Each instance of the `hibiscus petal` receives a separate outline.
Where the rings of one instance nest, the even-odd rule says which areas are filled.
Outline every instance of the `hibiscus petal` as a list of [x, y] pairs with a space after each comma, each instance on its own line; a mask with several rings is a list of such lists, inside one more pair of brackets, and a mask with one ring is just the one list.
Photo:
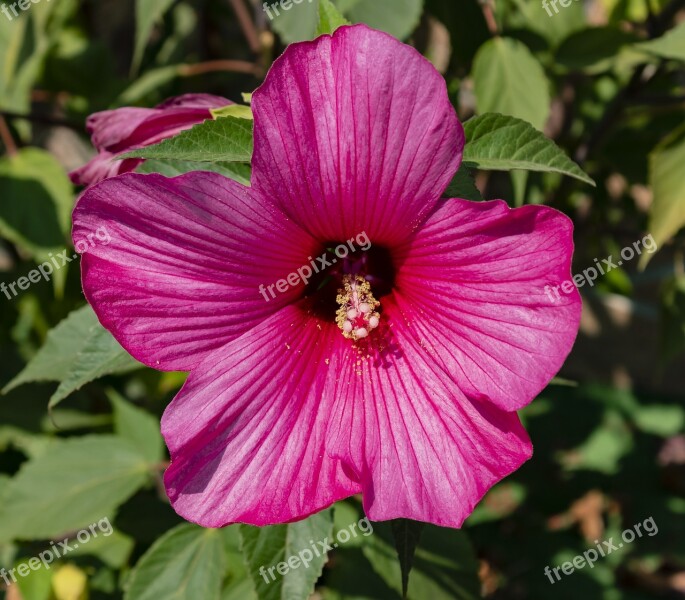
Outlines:
[[325, 390], [332, 376], [329, 356], [349, 345], [334, 325], [321, 323], [296, 306], [289, 306], [240, 338], [211, 355], [191, 373], [185, 385], [166, 410], [162, 420], [162, 431], [171, 454], [171, 465], [164, 475], [167, 492], [174, 508], [184, 518], [207, 527], [220, 527], [233, 522], [265, 525], [301, 519], [361, 490], [360, 486], [348, 477], [340, 461], [329, 458], [326, 449], [326, 429], [334, 406], [334, 395]]
[[171, 98], [152, 109], [127, 107], [95, 113], [87, 119], [87, 127], [93, 144], [100, 153], [84, 166], [70, 173], [71, 181], [77, 185], [92, 185], [110, 177], [133, 171], [143, 160], [137, 159], [117, 160], [117, 154], [160, 142], [212, 117], [209, 109], [234, 104], [225, 98], [208, 94], [187, 94]]
[[211, 118], [210, 109], [235, 104], [226, 98], [205, 94], [189, 94], [173, 98], [157, 106], [153, 113], [140, 124], [128, 137], [119, 149], [121, 151], [129, 150], [157, 143], [190, 128], [195, 125]]
[[453, 199], [444, 201], [412, 240], [397, 250], [396, 260], [399, 265], [397, 276], [398, 299], [426, 349], [469, 397], [485, 397], [506, 410], [515, 410], [529, 403], [557, 373], [571, 349], [579, 327], [581, 301], [577, 289], [556, 301], [545, 290], [570, 278], [573, 247], [571, 221], [561, 213], [547, 207], [528, 206], [512, 210], [502, 201], [480, 202]]
[[83, 290], [102, 323], [134, 357], [146, 364], [162, 370], [189, 370], [207, 354], [250, 328], [302, 293], [303, 284], [288, 287], [274, 298], [259, 291], [259, 285], [272, 285], [304, 265], [317, 247], [314, 241], [248, 188], [215, 173], [193, 172], [171, 180], [158, 175], [124, 175], [89, 188], [80, 199], [74, 211], [73, 237], [76, 248], [85, 247], [82, 263]]
[[388, 325], [385, 331], [373, 331], [383, 337], [380, 343], [370, 338], [371, 350], [367, 356], [350, 353], [338, 366], [341, 396], [330, 419], [329, 442], [350, 471], [362, 482], [364, 509], [369, 518], [377, 521], [405, 518], [459, 528], [491, 486], [520, 467], [533, 454], [530, 441], [516, 413], [507, 412], [480, 398], [468, 398], [462, 394], [451, 378], [426, 350], [411, 317], [403, 312], [394, 294], [384, 299], [382, 317]]
[[85, 186], [94, 184], [122, 173], [134, 171], [144, 159], [132, 159], [118, 160], [115, 155], [108, 151], [104, 150], [100, 152], [84, 166], [69, 173], [70, 180], [76, 185], [81, 185]]
[[190, 93], [170, 98], [159, 104], [154, 108], [158, 109], [181, 108], [204, 108], [208, 110], [234, 104], [233, 102], [221, 96], [201, 93]]
[[112, 150], [122, 145], [129, 136], [147, 119], [155, 115], [157, 109], [124, 107], [117, 109], [98, 112], [89, 116], [86, 122], [87, 131], [91, 134], [91, 141], [98, 150]]
[[390, 244], [406, 238], [429, 213], [460, 165], [464, 140], [463, 130], [450, 103], [444, 80], [429, 62], [414, 49], [381, 32], [360, 25], [339, 28], [333, 36], [323, 36], [312, 42], [290, 45], [272, 67], [263, 85], [253, 94], [252, 105], [255, 117], [255, 147], [253, 161], [253, 186], [275, 202], [296, 221], [321, 240], [345, 240], [364, 231], [377, 243]]
[[458, 527], [491, 485], [520, 466], [531, 454], [530, 442], [516, 415], [507, 413], [485, 402], [467, 400], [411, 336], [397, 307], [387, 304], [383, 315], [393, 324], [386, 332], [393, 340], [382, 352], [364, 353], [343, 337], [337, 327], [308, 313], [306, 301], [285, 309], [210, 356], [192, 372], [182, 390], [165, 411], [161, 428], [171, 453], [172, 463], [165, 475], [166, 490], [177, 513], [208, 528], [236, 522], [264, 525], [300, 519], [352, 494], [363, 491], [366, 512], [374, 521], [403, 517]]

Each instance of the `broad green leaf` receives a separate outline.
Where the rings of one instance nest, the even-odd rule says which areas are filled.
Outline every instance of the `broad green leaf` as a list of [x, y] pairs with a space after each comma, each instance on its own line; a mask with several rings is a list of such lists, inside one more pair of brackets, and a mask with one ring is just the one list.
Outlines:
[[474, 60], [473, 73], [474, 87], [477, 109], [480, 114], [494, 112], [520, 118], [530, 123], [539, 130], [543, 129], [550, 112], [550, 96], [547, 79], [541, 65], [524, 44], [511, 38], [496, 37], [485, 43], [478, 52]]
[[55, 440], [49, 436], [34, 434], [13, 426], [2, 425], [0, 428], [0, 451], [5, 451], [10, 445], [30, 458], [36, 457], [47, 451], [49, 447]]
[[30, 9], [9, 21], [4, 15], [0, 15], [0, 108], [23, 113], [29, 112], [31, 91], [42, 74], [46, 57], [53, 43], [74, 7], [74, 0], [66, 0], [62, 2], [42, 2], [29, 4]]
[[41, 420], [41, 426], [42, 430], [48, 433], [54, 433], [70, 431], [89, 428], [96, 428], [111, 425], [112, 421], [111, 415], [103, 414], [95, 414], [88, 412], [65, 408], [65, 409], [56, 408], [50, 414], [46, 413]]
[[451, 182], [443, 194], [444, 198], [458, 198], [476, 201], [483, 201], [482, 196], [475, 183], [473, 175], [467, 165], [462, 164]]
[[[316, 542], [331, 541], [333, 525], [332, 512], [328, 509], [299, 522], [258, 528], [245, 525], [240, 526], [243, 553], [248, 567], [248, 573], [253, 582], [260, 600], [307, 600], [313, 592], [315, 584], [320, 576], [327, 557]], [[305, 566], [301, 561], [298, 567], [289, 567], [285, 574], [279, 574], [276, 569], [278, 564], [296, 560], [300, 560], [304, 556], [309, 564]], [[320, 551], [318, 557], [312, 547], [312, 541]]]
[[162, 599], [175, 600], [220, 600], [226, 561], [220, 529], [204, 529], [192, 524], [182, 524], [169, 531], [155, 542], [135, 566], [127, 583], [124, 600], [158, 600]]
[[0, 157], [0, 235], [22, 247], [34, 256], [47, 257], [49, 251], [56, 251], [66, 246], [71, 223], [71, 213], [74, 201], [73, 188], [64, 170], [51, 154], [38, 148], [23, 148], [14, 156]]
[[258, 600], [258, 598], [252, 582], [248, 575], [246, 566], [241, 548], [240, 525], [234, 525], [221, 529], [226, 559], [227, 569], [225, 574], [224, 585], [222, 592], [221, 600]]
[[468, 120], [464, 125], [467, 143], [464, 152], [464, 162], [469, 166], [484, 170], [521, 170], [558, 173], [572, 177], [591, 185], [595, 185], [593, 180], [551, 140], [547, 138], [528, 123], [519, 119], [499, 114], [488, 113]]
[[267, 6], [265, 12], [272, 28], [279, 36], [284, 43], [288, 44], [300, 41], [314, 39], [318, 21], [318, 8], [316, 3], [306, 1], [299, 4], [290, 4], [289, 10], [284, 10], [278, 0], [267, 0]]
[[639, 408], [633, 417], [636, 425], [641, 431], [666, 438], [670, 437], [683, 432], [683, 427], [685, 424], [685, 412], [681, 406], [675, 405], [647, 405]]
[[135, 46], [132, 67], [132, 72], [136, 73], [140, 66], [143, 56], [144, 51], [153, 28], [166, 12], [173, 4], [175, 0], [136, 0], [136, 25]]
[[[653, 201], [650, 208], [649, 231], [659, 247], [677, 233], [685, 224], [685, 178], [683, 174], [683, 165], [685, 165], [685, 125], [674, 132], [655, 148], [649, 156], [649, 182], [653, 192]], [[654, 254], [643, 253], [640, 262], [641, 267], [646, 266]]]
[[666, 360], [673, 359], [685, 349], [685, 276], [680, 276], [666, 282], [662, 296], [661, 311], [661, 326], [662, 352]]
[[[427, 524], [421, 534], [421, 543], [414, 556], [413, 566], [408, 584], [407, 600], [475, 600], [480, 597], [480, 582], [478, 576], [478, 562], [466, 535], [461, 531]], [[375, 570], [391, 588], [400, 593], [402, 588], [402, 577], [400, 564], [386, 524], [379, 523], [375, 525], [374, 535], [368, 538], [367, 543], [362, 548], [364, 554]]]
[[466, 523], [469, 527], [481, 524], [500, 520], [514, 513], [523, 503], [526, 499], [527, 495], [527, 488], [519, 483], [512, 481], [505, 481], [490, 489], [482, 501], [478, 503], [473, 512], [468, 518]]
[[26, 39], [26, 30], [29, 23], [27, 18], [10, 21], [3, 16], [0, 20], [0, 107], [5, 108], [17, 108], [9, 103], [14, 75], [17, 68], [20, 57], [22, 40]]
[[354, 23], [364, 23], [372, 27], [386, 32], [400, 39], [405, 39], [417, 28], [423, 9], [423, 0], [360, 0], [351, 4], [349, 9], [343, 11], [346, 17]]
[[147, 158], [180, 160], [204, 162], [250, 162], [253, 148], [252, 129], [252, 121], [235, 117], [224, 117], [216, 120], [209, 120], [160, 143], [124, 154], [118, 158]]
[[612, 475], [619, 472], [622, 459], [628, 455], [633, 448], [634, 443], [630, 429], [623, 416], [614, 410], [607, 410], [604, 417], [601, 427], [595, 429], [581, 445], [560, 456], [560, 462], [567, 471], [586, 470]]
[[15, 539], [37, 539], [54, 538], [97, 522], [113, 513], [116, 508], [136, 492], [148, 479], [148, 462], [127, 441], [112, 435], [99, 435], [55, 441], [50, 447], [50, 451], [26, 462], [8, 485], [0, 504], [0, 543]]
[[89, 382], [106, 375], [127, 372], [140, 366], [99, 323], [95, 314], [89, 306], [84, 306], [71, 314], [49, 333], [45, 344], [20, 373], [2, 390], [6, 393], [22, 384], [39, 381], [59, 381], [60, 385], [49, 401], [49, 406], [53, 407], [70, 394]]
[[160, 432], [160, 426], [159, 419], [142, 409], [129, 402], [112, 389], [107, 390], [107, 396], [114, 407], [114, 431], [121, 437], [128, 440], [150, 463], [159, 463], [164, 457], [164, 442]]
[[130, 557], [135, 545], [135, 540], [131, 537], [116, 530], [110, 530], [109, 535], [104, 535], [109, 532], [104, 526], [102, 530], [97, 527], [93, 530], [97, 533], [97, 536], [92, 535], [87, 543], [81, 544], [70, 552], [70, 557], [83, 556], [94, 556], [113, 569], [119, 569], [127, 565]]
[[570, 70], [579, 70], [594, 74], [610, 69], [617, 59], [619, 53], [622, 48], [637, 41], [637, 35], [622, 30], [617, 27], [608, 27], [588, 28], [574, 33], [561, 43], [556, 52], [555, 63]]
[[244, 119], [253, 120], [253, 115], [251, 107], [249, 106], [237, 104], [233, 104], [214, 109], [210, 109], [211, 114], [215, 119], [230, 116]]
[[137, 79], [119, 95], [117, 103], [123, 105], [129, 105], [138, 103], [149, 94], [156, 91], [181, 75], [185, 65], [171, 65], [157, 68], [147, 71]]
[[556, 46], [572, 33], [585, 27], [586, 21], [583, 2], [576, 0], [571, 1], [568, 7], [561, 6], [558, 0], [546, 0], [546, 4], [539, 0], [512, 0], [518, 10], [513, 15], [512, 22], [508, 23], [508, 27], [530, 29], [547, 39], [551, 46]]
[[26, 564], [30, 571], [28, 575], [17, 579], [17, 585], [21, 594], [21, 600], [50, 600], [52, 596], [52, 579], [53, 573], [45, 568], [39, 568], [36, 570], [30, 569], [29, 558], [20, 561], [14, 565], [16, 569], [21, 564]]
[[250, 186], [251, 172], [251, 167], [248, 163], [194, 162], [190, 161], [164, 160], [159, 160], [151, 159], [144, 162], [137, 168], [137, 172], [142, 173], [159, 173], [168, 177], [173, 177], [190, 172], [197, 171], [207, 171], [219, 173], [246, 186]]
[[391, 522], [392, 530], [401, 571], [402, 587], [402, 594], [403, 598], [407, 598], [409, 576], [414, 562], [414, 556], [420, 541], [421, 534], [425, 526], [425, 523], [409, 520], [411, 519], [396, 519]]
[[[356, 23], [365, 23], [374, 28], [384, 31], [400, 39], [406, 39], [418, 25], [423, 6], [423, 0], [335, 0], [332, 4], [350, 21]], [[319, 12], [318, 3], [304, 1], [298, 4], [290, 4], [289, 10], [283, 10], [280, 3], [267, 2], [268, 10], [264, 9], [272, 27], [286, 43], [312, 39], [316, 36], [319, 23]]]
[[316, 31], [316, 35], [331, 34], [339, 27], [350, 23], [342, 15], [336, 7], [332, 4], [330, 0], [319, 0], [319, 20]]
[[674, 28], [666, 33], [661, 37], [651, 41], [637, 44], [633, 47], [638, 50], [661, 58], [685, 61], [685, 20]]

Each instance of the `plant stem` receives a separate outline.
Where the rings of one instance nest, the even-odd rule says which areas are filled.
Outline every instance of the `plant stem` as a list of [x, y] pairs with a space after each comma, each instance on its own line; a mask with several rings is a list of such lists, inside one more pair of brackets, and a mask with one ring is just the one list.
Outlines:
[[10, 130], [4, 117], [0, 113], [0, 137], [5, 147], [6, 151], [9, 156], [14, 156], [17, 154], [18, 150], [17, 146], [11, 134]]

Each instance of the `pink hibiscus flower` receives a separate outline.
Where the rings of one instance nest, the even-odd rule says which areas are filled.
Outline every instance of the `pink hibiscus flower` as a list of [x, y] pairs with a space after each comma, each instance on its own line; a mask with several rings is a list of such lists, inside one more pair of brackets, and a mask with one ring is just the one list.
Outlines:
[[142, 163], [144, 159], [132, 159], [118, 160], [116, 157], [127, 152], [160, 142], [212, 117], [210, 109], [233, 104], [230, 100], [217, 96], [206, 94], [188, 94], [169, 99], [152, 109], [128, 107], [95, 113], [88, 118], [86, 126], [98, 154], [84, 166], [70, 173], [73, 184], [88, 186], [110, 177], [133, 171]]
[[[490, 487], [530, 458], [533, 447], [515, 412], [532, 400], [558, 371], [575, 340], [581, 304], [577, 292], [551, 304], [543, 287], [569, 278], [572, 249], [572, 223], [562, 213], [540, 205], [511, 210], [503, 201], [477, 202], [439, 199], [459, 166], [464, 142], [463, 130], [448, 99], [444, 79], [417, 51], [380, 32], [361, 25], [339, 28], [334, 35], [288, 47], [253, 97], [255, 147], [251, 189], [217, 174], [196, 172], [169, 179], [156, 175], [125, 175], [89, 188], [74, 211], [74, 238], [105, 225], [113, 241], [82, 256], [84, 293], [103, 323], [135, 358], [160, 370], [190, 370], [187, 382], [165, 412], [161, 427], [173, 460], [164, 477], [169, 498], [179, 515], [210, 528], [237, 522], [262, 525], [299, 520], [353, 494], [362, 493], [365, 512], [373, 521], [404, 517], [458, 528]], [[286, 279], [334, 245], [357, 240], [363, 232], [372, 245], [337, 262], [305, 282], [284, 286], [266, 302], [259, 288]]]

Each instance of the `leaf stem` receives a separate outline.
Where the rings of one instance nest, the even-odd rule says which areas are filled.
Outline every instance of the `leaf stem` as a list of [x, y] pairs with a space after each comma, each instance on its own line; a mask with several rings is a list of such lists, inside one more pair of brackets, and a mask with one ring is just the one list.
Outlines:
[[250, 14], [243, 1], [244, 0], [229, 0], [230, 3], [235, 13], [242, 30], [253, 53], [260, 54], [262, 49], [262, 46], [258, 32], [253, 22]]
[[495, 37], [499, 36], [499, 30], [495, 16], [494, 11], [494, 4], [493, 0], [479, 0], [484, 16], [487, 26], [492, 36]]
[[259, 77], [263, 75], [262, 69], [259, 65], [247, 61], [237, 60], [215, 60], [189, 65], [183, 65], [179, 67], [179, 75], [186, 77], [204, 74], [209, 72], [228, 71], [250, 74]]
[[1, 113], [0, 116], [0, 137], [5, 147], [6, 151], [9, 156], [14, 156], [18, 153], [18, 149], [16, 144], [11, 134], [10, 130], [4, 117]]

